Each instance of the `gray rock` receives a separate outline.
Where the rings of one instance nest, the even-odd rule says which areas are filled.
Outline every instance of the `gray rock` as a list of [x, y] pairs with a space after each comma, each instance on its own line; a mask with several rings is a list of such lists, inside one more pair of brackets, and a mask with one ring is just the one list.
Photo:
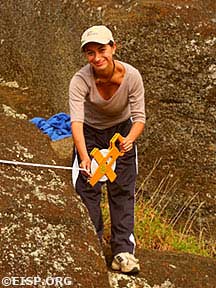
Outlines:
[[[0, 277], [38, 277], [42, 280], [48, 279], [55, 282], [58, 276], [64, 281], [71, 281], [70, 287], [109, 287], [109, 283], [105, 261], [102, 255], [102, 250], [86, 208], [72, 188], [70, 178], [71, 172], [60, 171], [56, 169], [48, 169], [14, 165], [0, 164], [0, 257]], [[0, 159], [46, 164], [57, 165], [59, 160], [53, 152], [48, 139], [33, 125], [26, 121], [0, 114], [1, 129], [0, 154]], [[48, 287], [40, 282], [37, 287]]]

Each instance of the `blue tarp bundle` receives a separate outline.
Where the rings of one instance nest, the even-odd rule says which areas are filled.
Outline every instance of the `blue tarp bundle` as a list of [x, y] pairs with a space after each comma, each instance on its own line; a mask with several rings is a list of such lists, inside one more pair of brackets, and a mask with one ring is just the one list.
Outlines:
[[43, 133], [48, 135], [51, 139], [52, 141], [59, 140], [64, 138], [69, 137], [72, 135], [71, 131], [70, 116], [62, 112], [52, 116], [52, 117], [47, 120], [43, 118], [39, 117], [36, 117], [30, 120], [30, 122], [36, 125]]

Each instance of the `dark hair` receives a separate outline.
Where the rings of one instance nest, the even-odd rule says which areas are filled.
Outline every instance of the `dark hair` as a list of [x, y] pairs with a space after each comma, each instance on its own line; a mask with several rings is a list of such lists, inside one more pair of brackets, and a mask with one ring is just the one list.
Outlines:
[[112, 47], [113, 47], [114, 43], [111, 39], [108, 44], [109, 45]]

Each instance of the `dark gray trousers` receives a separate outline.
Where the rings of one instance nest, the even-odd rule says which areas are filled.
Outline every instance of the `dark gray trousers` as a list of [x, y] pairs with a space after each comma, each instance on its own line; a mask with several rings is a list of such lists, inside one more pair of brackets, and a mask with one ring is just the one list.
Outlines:
[[[135, 244], [134, 237], [134, 220], [135, 190], [135, 183], [137, 171], [136, 154], [136, 150], [134, 145], [133, 149], [117, 159], [115, 172], [117, 176], [116, 180], [112, 183], [108, 180], [106, 180], [111, 221], [111, 248], [114, 256], [115, 255], [121, 252], [125, 252], [134, 253]], [[99, 238], [102, 239], [103, 229], [103, 220], [100, 206], [101, 196], [101, 189], [104, 182], [98, 182], [93, 188], [87, 181], [87, 177], [80, 173], [79, 174], [75, 184], [75, 189], [80, 196], [87, 208], [91, 219], [94, 225]], [[84, 135], [89, 155], [93, 148], [105, 149], [109, 147], [109, 142], [113, 135], [118, 132], [124, 137], [128, 134], [132, 124], [130, 120], [127, 120], [113, 127], [102, 130], [96, 129], [84, 124]], [[80, 163], [79, 156], [74, 154], [74, 158], [77, 156]]]

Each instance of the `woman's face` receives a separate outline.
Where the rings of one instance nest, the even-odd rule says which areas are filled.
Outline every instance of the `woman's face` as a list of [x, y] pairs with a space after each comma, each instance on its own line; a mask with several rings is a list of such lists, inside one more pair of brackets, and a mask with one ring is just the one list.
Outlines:
[[104, 44], [94, 43], [92, 42], [85, 45], [84, 52], [86, 57], [88, 61], [96, 71], [102, 71], [109, 67], [112, 67], [113, 55], [116, 49], [116, 46], [114, 42], [113, 46], [112, 46], [108, 44]]

